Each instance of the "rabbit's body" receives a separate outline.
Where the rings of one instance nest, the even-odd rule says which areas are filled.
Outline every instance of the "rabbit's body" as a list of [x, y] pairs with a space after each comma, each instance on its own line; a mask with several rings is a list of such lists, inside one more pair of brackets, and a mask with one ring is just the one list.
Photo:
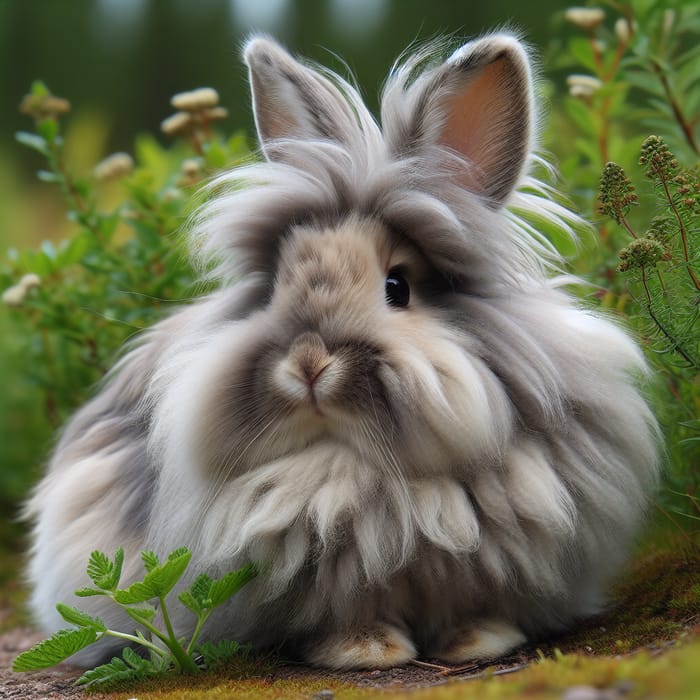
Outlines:
[[[451, 661], [496, 657], [536, 634], [561, 628], [600, 609], [605, 583], [623, 561], [656, 478], [655, 425], [629, 373], [644, 371], [640, 352], [619, 328], [580, 306], [542, 272], [540, 249], [501, 205], [510, 196], [523, 208], [541, 201], [545, 217], [556, 218], [558, 207], [536, 197], [512, 195], [530, 150], [530, 80], [525, 56], [514, 38], [498, 34], [469, 44], [407, 86], [410, 66], [389, 83], [383, 103], [383, 135], [347, 84], [337, 87], [266, 40], [254, 40], [248, 48], [258, 127], [270, 163], [235, 173], [251, 187], [212, 200], [199, 226], [205, 249], [218, 253], [223, 278], [240, 279], [155, 326], [122, 360], [103, 389], [70, 423], [30, 507], [37, 522], [30, 574], [35, 584], [33, 605], [40, 622], [51, 630], [61, 623], [53, 607], [87, 582], [81, 576], [90, 551], [127, 549], [127, 577], [136, 575], [141, 548], [164, 553], [185, 544], [195, 552], [191, 571], [221, 572], [254, 560], [262, 573], [208, 622], [208, 637], [251, 640], [258, 648], [285, 642], [310, 662], [339, 667], [388, 666], [422, 653]], [[87, 598], [96, 613], [118, 625], [101, 599]], [[194, 621], [186, 610], [173, 623], [183, 633]], [[465, 104], [479, 113], [464, 118]]]

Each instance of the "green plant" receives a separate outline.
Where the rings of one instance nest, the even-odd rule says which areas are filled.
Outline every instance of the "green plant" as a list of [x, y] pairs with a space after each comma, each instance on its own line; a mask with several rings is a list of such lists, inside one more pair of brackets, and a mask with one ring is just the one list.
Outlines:
[[92, 173], [76, 175], [66, 157], [61, 125], [71, 107], [67, 100], [55, 96], [39, 81], [21, 103], [21, 111], [33, 120], [34, 130], [17, 133], [18, 140], [39, 155], [45, 165], [38, 172], [39, 179], [61, 191], [72, 233], [64, 241], [46, 240], [38, 249], [10, 250], [0, 264], [0, 332], [3, 336], [0, 359], [5, 388], [0, 397], [0, 492], [5, 513], [24, 495], [37, 473], [27, 465], [40, 465], [56, 429], [87, 396], [114, 361], [114, 356], [125, 339], [160, 319], [174, 303], [183, 302], [206, 289], [189, 264], [184, 238], [178, 235], [193, 209], [204, 199], [197, 186], [220, 168], [251, 158], [244, 134], [239, 132], [224, 140], [213, 129], [214, 121], [225, 116], [225, 110], [212, 104], [219, 97], [210, 89], [181, 94], [173, 100], [184, 109], [175, 115], [180, 124], [173, 126], [172, 117], [162, 125], [167, 136], [177, 136], [170, 148], [163, 148], [151, 134], [137, 138], [133, 156], [116, 153], [97, 165]]
[[[567, 79], [569, 93], [562, 106], [574, 130], [573, 149], [564, 157], [563, 170], [581, 207], [596, 221], [597, 238], [576, 261], [577, 270], [599, 284], [601, 305], [621, 313], [643, 340], [648, 360], [659, 380], [653, 388], [652, 400], [666, 437], [668, 465], [664, 486], [656, 507], [686, 531], [700, 519], [698, 503], [700, 451], [700, 384], [698, 380], [700, 337], [698, 318], [700, 311], [700, 130], [700, 6], [688, 0], [630, 0], [626, 2], [608, 1], [601, 7], [571, 8], [564, 15], [578, 30], [559, 50], [555, 64], [573, 73]], [[641, 165], [651, 187], [636, 189], [629, 175]], [[685, 516], [679, 521], [673, 517], [674, 511]]]
[[700, 520], [697, 493], [700, 486], [695, 468], [700, 456], [699, 384], [700, 366], [700, 167], [683, 168], [663, 140], [657, 136], [650, 136], [643, 142], [639, 162], [652, 186], [656, 213], [652, 218], [642, 217], [638, 224], [630, 215], [630, 209], [637, 201], [635, 187], [621, 166], [611, 162], [606, 165], [600, 182], [599, 201], [600, 212], [614, 220], [629, 236], [627, 243], [619, 252], [618, 272], [625, 274], [632, 299], [633, 319], [647, 341], [648, 353], [655, 367], [666, 379], [666, 385], [674, 400], [661, 400], [658, 405], [659, 416], [673, 442], [669, 446], [672, 459], [667, 478], [667, 507], [693, 520]]
[[[148, 659], [140, 656], [129, 647], [124, 648], [121, 658], [115, 657], [108, 663], [83, 673], [76, 682], [87, 685], [136, 680], [171, 670], [180, 673], [192, 673], [201, 670], [195, 659], [200, 656], [207, 667], [239, 653], [242, 648], [237, 642], [225, 640], [217, 644], [209, 643], [199, 644], [198, 639], [205, 623], [214, 610], [228, 600], [256, 575], [255, 566], [248, 565], [214, 580], [204, 573], [197, 576], [189, 587], [178, 594], [178, 600], [196, 616], [197, 622], [188, 641], [177, 638], [171, 623], [166, 598], [182, 577], [191, 559], [191, 553], [185, 546], [172, 552], [162, 564], [154, 552], [144, 551], [141, 555], [146, 573], [142, 580], [134, 582], [127, 588], [119, 588], [124, 558], [123, 548], [118, 549], [113, 560], [97, 550], [91, 553], [86, 572], [95, 586], [75, 591], [78, 597], [106, 596], [125, 611], [139, 627], [134, 633], [109, 629], [103, 621], [74, 607], [59, 603], [56, 607], [62, 618], [75, 627], [63, 629], [15, 658], [12, 669], [18, 672], [36, 670], [53, 666], [92, 644], [106, 637], [113, 637], [132, 645], [139, 645], [149, 653]], [[164, 630], [159, 629], [155, 623], [157, 614], [162, 620]]]

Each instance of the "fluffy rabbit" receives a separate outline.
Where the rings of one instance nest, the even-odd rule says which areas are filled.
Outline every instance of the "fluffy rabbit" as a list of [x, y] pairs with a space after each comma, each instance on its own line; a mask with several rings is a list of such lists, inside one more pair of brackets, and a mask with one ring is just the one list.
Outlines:
[[[137, 576], [141, 548], [165, 554], [181, 544], [194, 550], [192, 571], [221, 572], [254, 560], [263, 572], [208, 623], [207, 637], [249, 640], [258, 648], [280, 644], [310, 663], [336, 668], [387, 667], [421, 655], [451, 662], [498, 657], [536, 635], [559, 629], [601, 609], [605, 584], [623, 561], [657, 478], [657, 426], [635, 383], [644, 370], [642, 355], [623, 330], [567, 295], [564, 277], [551, 277], [557, 256], [517, 212], [531, 212], [565, 229], [572, 218], [530, 174], [534, 144], [533, 83], [527, 54], [517, 37], [500, 32], [469, 42], [440, 63], [427, 51], [404, 59], [390, 74], [382, 95], [380, 129], [353, 87], [328, 71], [299, 62], [269, 38], [254, 37], [245, 47], [258, 133], [266, 161], [220, 176], [192, 231], [197, 256], [215, 264], [221, 288], [156, 325], [130, 347], [97, 394], [69, 423], [28, 509], [36, 524], [30, 570], [33, 609], [41, 626], [52, 631], [62, 625], [53, 605], [88, 583], [83, 573], [90, 551], [126, 547], [126, 578]], [[113, 624], [130, 624], [99, 597], [79, 601]], [[114, 651], [105, 644], [79, 658], [89, 664]], [[184, 634], [194, 618], [185, 610], [173, 623]]]

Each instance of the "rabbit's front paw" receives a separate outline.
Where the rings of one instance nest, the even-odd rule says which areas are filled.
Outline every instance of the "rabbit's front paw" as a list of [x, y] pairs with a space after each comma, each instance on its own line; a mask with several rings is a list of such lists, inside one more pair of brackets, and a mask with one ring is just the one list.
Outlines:
[[306, 660], [312, 664], [339, 669], [370, 668], [388, 668], [406, 663], [416, 656], [416, 650], [411, 640], [400, 629], [388, 624], [381, 624], [348, 633], [336, 633], [306, 651]]
[[483, 620], [460, 628], [451, 635], [447, 644], [437, 650], [431, 655], [445, 662], [454, 664], [474, 660], [491, 660], [502, 656], [526, 642], [526, 637], [516, 626], [502, 620]]

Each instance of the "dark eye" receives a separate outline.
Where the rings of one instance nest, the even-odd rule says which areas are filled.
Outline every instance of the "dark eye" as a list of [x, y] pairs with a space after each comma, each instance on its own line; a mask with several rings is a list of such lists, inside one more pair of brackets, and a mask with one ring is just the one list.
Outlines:
[[400, 269], [391, 269], [388, 274], [385, 283], [385, 295], [388, 304], [395, 307], [407, 307], [410, 297], [410, 289], [408, 283]]

